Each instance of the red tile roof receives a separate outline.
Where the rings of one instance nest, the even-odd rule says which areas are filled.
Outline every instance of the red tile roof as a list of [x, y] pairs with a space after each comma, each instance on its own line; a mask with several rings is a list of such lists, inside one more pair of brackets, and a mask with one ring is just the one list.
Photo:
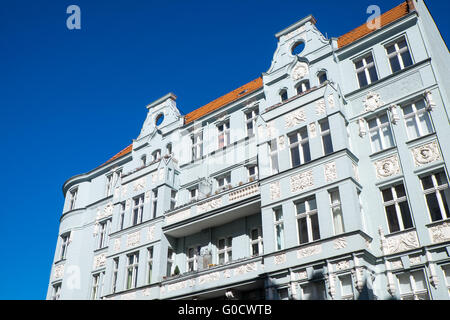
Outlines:
[[[261, 88], [263, 85], [262, 76], [220, 97], [197, 109], [189, 113], [184, 116], [185, 124], [190, 123], [222, 107]], [[406, 15], [415, 9], [412, 0], [406, 0], [406, 1], [392, 9], [384, 13], [380, 17], [381, 27], [385, 26], [393, 22]], [[338, 47], [341, 48], [352, 43], [357, 40], [373, 32], [375, 30], [367, 28], [367, 24], [364, 24], [343, 35], [338, 38]], [[132, 150], [132, 143], [130, 145], [99, 166], [100, 167], [118, 158], [131, 152]]]
[[222, 107], [261, 88], [263, 85], [262, 76], [228, 93], [199, 108], [185, 115], [185, 125], [204, 116], [205, 115]]
[[[414, 8], [412, 1], [408, 0], [390, 10], [384, 13], [380, 17], [380, 27], [383, 27], [395, 21], [411, 12]], [[362, 25], [343, 35], [338, 38], [338, 48], [341, 48], [352, 43], [357, 40], [367, 35], [376, 30], [377, 29], [369, 29], [366, 23]], [[375, 19], [371, 21], [373, 23]]]

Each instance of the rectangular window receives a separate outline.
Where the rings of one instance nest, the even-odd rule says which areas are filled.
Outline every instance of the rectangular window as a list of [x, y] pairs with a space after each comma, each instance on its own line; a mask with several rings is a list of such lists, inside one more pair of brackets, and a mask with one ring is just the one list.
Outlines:
[[117, 283], [119, 267], [119, 258], [114, 258], [113, 261], [113, 266], [112, 283], [112, 293], [115, 293], [117, 290]]
[[277, 141], [275, 138], [268, 143], [269, 146], [269, 150], [270, 162], [272, 174], [275, 174], [279, 172], [278, 158]]
[[203, 155], [203, 131], [200, 131], [191, 135], [192, 151], [192, 160], [195, 160], [201, 158]]
[[196, 186], [190, 189], [189, 190], [189, 199], [192, 200], [197, 200], [198, 194], [198, 187]]
[[283, 213], [281, 208], [277, 208], [273, 210], [274, 215], [275, 235], [276, 246], [276, 250], [280, 250], [284, 249], [285, 246], [284, 241], [284, 228]]
[[319, 121], [320, 128], [320, 132], [322, 143], [322, 144], [324, 155], [326, 155], [333, 152], [333, 148], [332, 141], [329, 124], [328, 119], [325, 120], [320, 122]]
[[73, 210], [75, 207], [77, 197], [78, 189], [77, 187], [69, 192], [69, 210]]
[[66, 234], [61, 235], [61, 239], [60, 254], [60, 260], [62, 260], [66, 259], [68, 246], [69, 245], [70, 233], [66, 233]]
[[319, 281], [317, 282], [309, 282], [306, 284], [299, 286], [301, 287], [302, 295], [302, 300], [326, 300], [326, 295], [325, 282], [323, 281]]
[[408, 47], [407, 43], [404, 37], [402, 37], [394, 42], [387, 45], [385, 47], [390, 64], [392, 72], [392, 74], [407, 67], [413, 64], [412, 59]]
[[158, 194], [158, 189], [154, 189], [153, 191], [152, 189], [152, 217], [155, 218], [157, 214], [157, 210]]
[[439, 172], [425, 176], [420, 178], [429, 214], [430, 214], [431, 221], [438, 221], [444, 219], [450, 218], [450, 214], [448, 204], [450, 200], [450, 190], [448, 187], [448, 180], [444, 171], [439, 171]]
[[127, 203], [124, 202], [120, 203], [120, 211], [119, 226], [119, 230], [122, 230], [124, 227], [125, 216], [126, 204]]
[[413, 227], [413, 225], [409, 207], [403, 183], [395, 186], [390, 187], [381, 190], [382, 194], [383, 202], [390, 233], [407, 229]]
[[170, 210], [171, 210], [175, 209], [177, 200], [177, 191], [173, 190], [171, 190], [171, 195]]
[[221, 148], [222, 148], [230, 144], [230, 129], [229, 120], [228, 120], [223, 123], [217, 126], [218, 132], [218, 147]]
[[57, 283], [53, 285], [52, 298], [52, 300], [59, 300], [60, 298], [60, 294], [62, 285], [61, 281], [60, 283]]
[[153, 260], [153, 247], [149, 247], [147, 250], [147, 284], [150, 284], [152, 281]]
[[226, 238], [222, 238], [218, 240], [217, 249], [218, 249], [217, 253], [218, 257], [218, 264], [224, 264], [232, 261], [232, 237], [228, 237]]
[[262, 244], [263, 246], [263, 240], [261, 234], [261, 229], [259, 228], [255, 228], [251, 230], [251, 254], [252, 256], [256, 256], [262, 254], [263, 250]]
[[187, 271], [189, 272], [198, 270], [197, 269], [197, 259], [198, 253], [196, 249], [197, 248], [192, 247], [187, 249]]
[[367, 121], [369, 129], [369, 133], [372, 149], [373, 152], [377, 152], [393, 146], [394, 146], [394, 142], [388, 117], [386, 113], [378, 116]]
[[138, 252], [136, 252], [131, 254], [127, 255], [128, 262], [127, 267], [127, 272], [126, 289], [129, 289], [136, 288], [137, 284], [138, 267], [139, 257], [139, 256]]
[[169, 248], [168, 247], [167, 262], [166, 275], [167, 277], [171, 276], [172, 272], [172, 269], [174, 261], [174, 253], [173, 249]]
[[141, 195], [133, 199], [133, 213], [132, 224], [133, 226], [138, 224], [142, 222], [143, 216], [144, 199], [144, 195]]
[[228, 174], [217, 178], [217, 185], [219, 189], [227, 187], [231, 182], [231, 178], [230, 174]]
[[247, 136], [250, 137], [254, 136], [255, 135], [256, 121], [259, 111], [258, 109], [254, 109], [245, 113], [245, 119], [247, 131]]
[[376, 70], [372, 54], [371, 53], [358, 60], [354, 61], [357, 76], [360, 88], [365, 87], [374, 82], [378, 80], [378, 76]]
[[97, 300], [101, 298], [102, 294], [102, 287], [103, 287], [102, 283], [104, 279], [104, 272], [100, 273], [97, 273], [93, 275], [92, 281], [92, 285], [91, 300]]
[[299, 243], [302, 244], [306, 243], [320, 239], [320, 235], [318, 219], [318, 213], [316, 201], [315, 196], [301, 200], [296, 203], [297, 221]]
[[429, 113], [426, 109], [426, 103], [424, 98], [413, 103], [406, 105], [402, 108], [405, 123], [407, 130], [407, 134], [409, 139], [413, 139], [433, 132], [433, 130]]
[[330, 203], [332, 214], [334, 230], [335, 235], [339, 234], [344, 233], [344, 225], [343, 218], [342, 209], [339, 191], [337, 188], [336, 190], [330, 191], [329, 192]]
[[449, 296], [450, 296], [450, 265], [444, 265], [446, 266], [442, 266], [442, 268], [445, 278], [445, 284], [446, 284]]
[[98, 249], [107, 247], [108, 245], [108, 239], [110, 224], [111, 220], [109, 219], [99, 223], [99, 232], [98, 247], [97, 246]]
[[299, 130], [295, 132], [288, 135], [290, 147], [291, 159], [292, 166], [295, 167], [310, 161], [311, 159], [308, 134], [307, 129], [308, 128], [304, 127]]
[[397, 275], [399, 286], [400, 296], [402, 300], [429, 300], [429, 298], [426, 281], [425, 275], [423, 270], [419, 270], [417, 271], [407, 272]]
[[353, 300], [354, 298], [353, 286], [352, 281], [352, 275], [350, 274], [346, 274], [348, 275], [343, 275], [339, 277], [340, 284], [341, 290], [341, 299], [344, 300]]
[[247, 166], [248, 180], [250, 182], [254, 181], [258, 179], [258, 167], [255, 165], [250, 165], [252, 166]]
[[279, 301], [280, 300], [289, 300], [289, 293], [288, 288], [284, 288], [280, 289], [277, 289], [277, 293]]

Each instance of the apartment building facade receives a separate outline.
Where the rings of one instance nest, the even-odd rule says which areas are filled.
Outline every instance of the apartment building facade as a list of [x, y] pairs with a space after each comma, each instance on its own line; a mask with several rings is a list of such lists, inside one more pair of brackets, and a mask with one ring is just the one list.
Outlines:
[[310, 15], [276, 34], [278, 44], [269, 69], [258, 78], [190, 113], [182, 116], [176, 106], [176, 96], [170, 93], [147, 106], [148, 113], [138, 137], [127, 147], [105, 163], [87, 173], [70, 178], [63, 185], [65, 201], [46, 299], [383, 299], [450, 299], [450, 194], [447, 161], [450, 157], [449, 135], [450, 55], [423, 0], [404, 2], [381, 15], [378, 29], [365, 24], [340, 37], [328, 39], [317, 29], [315, 18]]

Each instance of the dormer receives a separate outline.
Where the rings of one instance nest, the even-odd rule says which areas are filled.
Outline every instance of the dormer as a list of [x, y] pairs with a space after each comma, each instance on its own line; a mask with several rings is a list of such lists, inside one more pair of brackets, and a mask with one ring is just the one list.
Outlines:
[[172, 93], [169, 93], [164, 96], [150, 104], [146, 107], [148, 111], [146, 119], [142, 127], [140, 134], [137, 139], [138, 140], [153, 134], [157, 130], [164, 132], [165, 131], [170, 130], [170, 126], [177, 122], [181, 119], [181, 115], [177, 107], [175, 102], [177, 97]]

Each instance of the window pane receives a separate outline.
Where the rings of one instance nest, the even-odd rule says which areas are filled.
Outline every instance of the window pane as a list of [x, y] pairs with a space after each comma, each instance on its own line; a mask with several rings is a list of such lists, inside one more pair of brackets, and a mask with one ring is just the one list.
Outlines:
[[292, 148], [291, 149], [291, 154], [292, 166], [296, 166], [300, 165], [300, 158], [299, 151], [298, 147], [294, 147]]
[[411, 216], [410, 212], [409, 207], [406, 201], [402, 201], [404, 202], [400, 202], [399, 205], [403, 222], [404, 227], [405, 229], [413, 227], [412, 219]]
[[411, 56], [409, 52], [409, 50], [406, 51], [402, 53], [401, 52], [401, 56], [403, 60], [404, 67], [408, 67], [408, 66], [412, 65], [412, 60]]
[[296, 205], [297, 209], [297, 214], [301, 214], [306, 212], [306, 209], [305, 202], [301, 202]]
[[447, 179], [446, 175], [444, 171], [442, 171], [435, 174], [435, 175], [437, 182], [439, 186], [447, 184]]
[[370, 132], [372, 148], [373, 152], [376, 152], [382, 150], [381, 139], [378, 130], [376, 130]]
[[371, 82], [374, 82], [378, 80], [378, 78], [375, 67], [374, 66], [370, 68], [369, 67], [369, 71]]
[[436, 194], [434, 193], [430, 194], [427, 194], [426, 197], [428, 207], [431, 217], [432, 221], [437, 221], [442, 219], [442, 215], [440, 209], [437, 199]]
[[395, 186], [395, 190], [397, 198], [400, 198], [406, 196], [405, 190], [403, 184], [402, 184]]
[[353, 295], [352, 282], [352, 280], [351, 275], [344, 275], [346, 276], [342, 276], [339, 278], [341, 283], [341, 290], [342, 296], [346, 296]]
[[399, 60], [397, 55], [392, 56], [394, 57], [389, 58], [389, 60], [391, 67], [392, 72], [394, 73], [400, 70], [401, 70], [401, 68]]
[[428, 112], [423, 112], [423, 113], [419, 115], [419, 119], [423, 135], [430, 133], [434, 130], [432, 130], [431, 120], [430, 120]]
[[446, 190], [441, 190], [440, 192], [444, 207], [446, 217], [449, 218], [450, 218], [450, 213], [449, 209], [448, 204], [450, 197], [450, 189], [444, 189]]
[[400, 274], [397, 276], [399, 281], [399, 286], [400, 292], [401, 294], [408, 293], [412, 292], [412, 287], [410, 281], [409, 273], [402, 273], [404, 274]]
[[313, 240], [317, 240], [320, 239], [319, 227], [318, 220], [318, 215], [316, 214], [310, 216], [311, 220], [312, 232]]
[[298, 223], [299, 235], [300, 244], [307, 243], [308, 241], [307, 224], [306, 217], [298, 219]]
[[365, 73], [366, 72], [362, 71], [357, 74], [357, 75], [359, 83], [359, 84], [361, 88], [367, 86], [368, 84]]
[[311, 198], [313, 199], [308, 200], [309, 210], [312, 211], [317, 209], [316, 199], [315, 198]]
[[424, 190], [426, 190], [434, 187], [433, 185], [432, 176], [428, 176], [421, 178], [422, 186]]
[[302, 144], [302, 149], [304, 158], [304, 162], [309, 162], [311, 159], [309, 144], [309, 142]]
[[391, 126], [387, 126], [383, 128], [382, 127], [382, 132], [384, 137], [384, 141], [385, 147], [386, 148], [390, 147], [394, 145], [392, 134], [390, 127]]
[[392, 192], [390, 188], [383, 190], [382, 191], [383, 201], [385, 202], [393, 200], [393, 197]]
[[333, 149], [331, 136], [332, 135], [328, 134], [322, 137], [323, 141], [324, 153], [326, 155], [333, 152]]
[[400, 228], [396, 212], [395, 207], [395, 205], [392, 205], [385, 207], [386, 212], [389, 226], [390, 233], [395, 232], [400, 230]]
[[427, 289], [425, 277], [423, 271], [412, 272], [415, 282], [415, 291], [425, 290]]

